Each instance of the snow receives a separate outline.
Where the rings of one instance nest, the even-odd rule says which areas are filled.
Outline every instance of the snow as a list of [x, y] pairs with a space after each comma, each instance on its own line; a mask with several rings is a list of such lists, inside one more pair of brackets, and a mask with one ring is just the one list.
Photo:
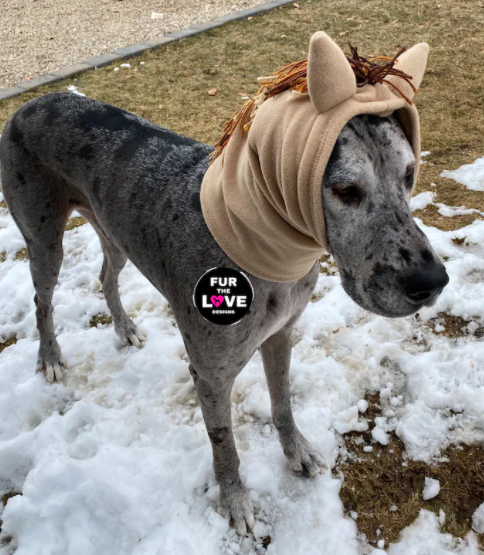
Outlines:
[[69, 91], [77, 95], [85, 97], [86, 95], [83, 93], [79, 92], [78, 87], [74, 85], [70, 85], [67, 87]]
[[376, 427], [372, 429], [371, 433], [374, 440], [378, 442], [383, 445], [388, 445], [389, 441], [389, 436], [382, 428]]
[[[168, 303], [129, 262], [119, 278], [123, 304], [147, 338], [144, 348], [124, 347], [109, 326], [88, 327], [92, 316], [108, 311], [98, 281], [103, 256], [96, 234], [88, 224], [65, 233], [65, 256], [54, 298], [56, 330], [68, 367], [63, 384], [48, 385], [41, 375], [34, 374], [38, 346], [32, 285], [27, 262], [14, 260], [15, 252], [25, 244], [7, 211], [0, 207], [0, 252], [6, 252], [6, 261], [0, 264], [0, 337], [4, 340], [16, 336], [18, 341], [0, 353], [0, 496], [9, 491], [23, 492], [0, 507], [3, 537], [14, 538], [0, 545], [0, 555], [9, 555], [16, 547], [16, 555], [193, 555], [269, 554], [348, 555], [364, 554], [413, 555], [478, 554], [477, 540], [472, 532], [462, 541], [440, 532], [438, 517], [426, 510], [402, 533], [399, 542], [375, 550], [358, 535], [356, 520], [345, 516], [339, 494], [341, 479], [328, 472], [308, 481], [290, 474], [271, 421], [269, 397], [260, 355], [256, 354], [234, 383], [232, 412], [242, 480], [248, 485], [256, 510], [256, 525], [251, 535], [240, 539], [218, 513], [218, 488], [213, 475], [211, 449], [188, 369], [186, 351]], [[393, 430], [403, 440], [408, 457], [434, 463], [448, 445], [484, 441], [484, 343], [473, 335], [484, 316], [484, 221], [478, 220], [457, 232], [444, 232], [416, 221], [445, 262], [451, 281], [434, 307], [422, 309], [418, 317], [390, 320], [363, 311], [344, 293], [338, 275], [320, 275], [315, 294], [317, 301], [309, 304], [296, 326], [291, 371], [291, 385], [296, 423], [333, 468], [344, 442], [341, 434], [371, 428], [374, 442], [386, 445]], [[444, 311], [471, 321], [464, 337], [455, 340], [434, 332], [428, 321]], [[373, 423], [366, 414], [365, 393], [380, 392], [381, 413]], [[456, 245], [451, 239], [466, 235], [466, 245]], [[268, 535], [273, 539], [265, 551], [261, 540]]]
[[439, 480], [427, 477], [426, 476], [424, 488], [422, 494], [422, 498], [426, 501], [435, 498], [439, 494], [440, 490], [440, 484]]
[[478, 191], [484, 191], [484, 157], [478, 159], [471, 164], [466, 164], [455, 170], [445, 170], [441, 172], [440, 176], [452, 179], [468, 188], [469, 190]]
[[440, 532], [438, 517], [432, 512], [422, 509], [421, 510], [418, 517], [415, 522], [402, 531], [400, 541], [396, 544], [392, 544], [387, 551], [387, 555], [449, 555], [457, 553], [460, 555], [478, 555], [481, 553], [478, 547], [478, 542], [476, 537], [473, 533], [469, 533], [464, 540], [452, 538], [451, 534], [444, 534]]
[[474, 513], [472, 518], [473, 528], [476, 532], [480, 534], [484, 534], [484, 503], [482, 503]]
[[428, 205], [433, 203], [437, 195], [433, 192], [427, 191], [414, 196], [410, 202], [410, 206], [412, 211], [417, 210], [421, 210], [425, 209]]
[[364, 431], [368, 430], [368, 422], [358, 422], [359, 412], [357, 405], [336, 414], [334, 418], [333, 425], [335, 429], [339, 434], [343, 434], [352, 431], [364, 432]]

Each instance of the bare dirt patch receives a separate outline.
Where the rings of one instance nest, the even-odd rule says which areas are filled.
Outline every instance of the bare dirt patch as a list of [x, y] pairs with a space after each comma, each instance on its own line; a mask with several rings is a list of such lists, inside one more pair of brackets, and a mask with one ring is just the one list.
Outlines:
[[[348, 514], [357, 513], [357, 525], [360, 532], [364, 533], [372, 544], [383, 538], [387, 543], [397, 541], [400, 531], [416, 519], [421, 508], [433, 511], [438, 515], [441, 508], [445, 514], [445, 521], [441, 528], [443, 532], [448, 532], [457, 537], [464, 537], [472, 526], [472, 515], [484, 499], [484, 450], [478, 446], [460, 446], [449, 448], [433, 466], [420, 461], [413, 461], [405, 457], [403, 444], [393, 432], [387, 447], [371, 441], [371, 429], [364, 433], [351, 433], [346, 436], [346, 446], [351, 456], [340, 462], [334, 471], [343, 473], [344, 481], [340, 495]], [[425, 502], [421, 497], [426, 477], [438, 479], [441, 487], [439, 496]], [[378, 394], [370, 394], [366, 398], [370, 406], [365, 416], [372, 419], [381, 415]], [[374, 449], [370, 452], [363, 451], [363, 446], [371, 444]]]

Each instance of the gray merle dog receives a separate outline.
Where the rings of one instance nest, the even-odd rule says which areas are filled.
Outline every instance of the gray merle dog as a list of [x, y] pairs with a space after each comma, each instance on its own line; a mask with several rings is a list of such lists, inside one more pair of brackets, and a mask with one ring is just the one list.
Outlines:
[[[239, 461], [232, 432], [230, 395], [234, 380], [258, 348], [261, 352], [271, 397], [273, 421], [291, 469], [298, 474], [314, 477], [324, 465], [322, 458], [298, 430], [291, 411], [289, 376], [292, 327], [308, 303], [319, 274], [317, 262], [304, 278], [291, 283], [276, 283], [249, 276], [255, 293], [251, 311], [237, 326], [219, 326], [205, 321], [192, 304], [192, 293], [199, 277], [212, 267], [238, 268], [217, 245], [206, 225], [200, 207], [200, 188], [212, 147], [159, 127], [116, 107], [69, 93], [54, 93], [32, 100], [17, 111], [6, 126], [0, 144], [1, 176], [5, 199], [15, 221], [25, 238], [34, 287], [37, 321], [40, 338], [38, 370], [44, 372], [48, 381], [61, 380], [65, 365], [55, 336], [51, 301], [63, 258], [62, 238], [69, 215], [75, 208], [91, 223], [100, 237], [104, 258], [100, 279], [117, 335], [126, 344], [140, 346], [145, 338], [122, 308], [116, 281], [128, 258], [169, 301], [187, 349], [192, 374], [213, 449], [215, 475], [220, 485], [220, 505], [241, 535], [255, 523], [249, 493], [238, 476]], [[396, 118], [360, 115], [350, 120], [339, 136], [321, 184], [329, 245], [339, 268], [345, 290], [361, 307], [388, 317], [406, 316], [433, 302], [449, 280], [443, 265], [412, 218], [408, 203], [413, 180], [414, 154]], [[340, 185], [348, 182], [348, 172], [355, 187], [341, 189]]]

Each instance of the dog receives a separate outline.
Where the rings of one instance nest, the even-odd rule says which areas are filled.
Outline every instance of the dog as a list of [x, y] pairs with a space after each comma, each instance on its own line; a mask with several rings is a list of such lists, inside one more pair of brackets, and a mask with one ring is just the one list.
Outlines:
[[[27, 102], [9, 121], [0, 140], [1, 178], [6, 203], [25, 240], [35, 293], [36, 314], [40, 340], [37, 369], [51, 382], [61, 380], [66, 369], [54, 331], [52, 298], [63, 256], [62, 237], [71, 211], [76, 210], [97, 230], [104, 255], [100, 279], [117, 335], [124, 344], [140, 347], [145, 338], [122, 307], [116, 281], [128, 258], [169, 301], [184, 341], [213, 453], [215, 475], [220, 487], [220, 505], [239, 534], [246, 534], [255, 522], [250, 496], [238, 473], [239, 461], [232, 432], [230, 395], [234, 380], [258, 348], [261, 353], [271, 398], [273, 422], [291, 471], [310, 478], [320, 472], [325, 462], [297, 428], [292, 414], [289, 384], [292, 328], [310, 299], [319, 275], [319, 262], [301, 279], [280, 284], [249, 275], [255, 295], [249, 312], [237, 325], [221, 326], [206, 321], [195, 309], [191, 298], [198, 279], [211, 267], [240, 269], [218, 246], [208, 229], [201, 210], [200, 189], [213, 147], [164, 129], [119, 108], [70, 93], [52, 93]], [[396, 117], [357, 115], [348, 122], [339, 135], [326, 168], [321, 188], [329, 247], [339, 269], [344, 289], [362, 308], [387, 317], [407, 316], [434, 302], [448, 281], [444, 266], [413, 219], [409, 207], [415, 161], [413, 151]]]

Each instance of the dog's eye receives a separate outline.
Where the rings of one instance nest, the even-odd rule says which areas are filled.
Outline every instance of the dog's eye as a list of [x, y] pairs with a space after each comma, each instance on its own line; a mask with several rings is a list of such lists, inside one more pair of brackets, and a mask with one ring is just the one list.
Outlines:
[[414, 179], [414, 167], [412, 166], [407, 168], [405, 179], [407, 189], [409, 189], [409, 190], [413, 187]]
[[333, 189], [335, 195], [343, 202], [347, 204], [359, 204], [361, 200], [361, 194], [358, 186], [351, 184], [347, 184], [345, 185], [341, 185]]

